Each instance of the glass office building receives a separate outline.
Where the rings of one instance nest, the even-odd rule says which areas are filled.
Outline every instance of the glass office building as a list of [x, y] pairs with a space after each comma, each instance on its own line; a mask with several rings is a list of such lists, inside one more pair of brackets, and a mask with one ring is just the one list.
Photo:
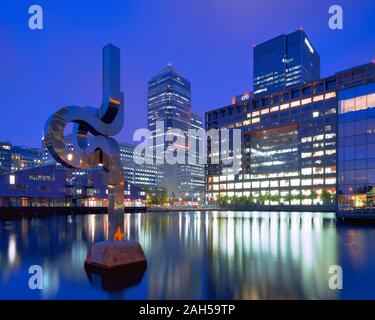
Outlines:
[[[186, 138], [189, 130], [204, 126], [201, 117], [192, 113], [191, 104], [191, 85], [189, 81], [170, 65], [168, 65], [149, 81], [148, 86], [148, 129], [152, 132], [154, 137], [162, 135], [165, 139], [165, 133], [170, 129], [178, 129], [182, 131]], [[204, 165], [177, 164], [175, 165], [162, 164], [157, 166], [165, 178], [160, 186], [167, 189], [169, 195], [173, 198], [182, 198], [187, 199], [198, 198], [203, 198], [204, 190]], [[157, 124], [158, 120], [164, 124], [164, 132], [158, 132]], [[167, 149], [171, 142], [164, 142], [162, 146], [163, 150]], [[153, 148], [155, 159], [156, 153], [155, 149], [161, 146], [157, 146], [154, 140]], [[180, 147], [187, 151], [187, 144], [180, 146]]]
[[375, 82], [369, 82], [339, 91], [339, 112], [338, 119], [339, 127], [338, 154], [339, 158], [338, 191], [338, 210], [375, 210]]
[[[206, 129], [217, 128], [242, 129], [242, 168], [239, 174], [229, 174], [222, 165], [207, 165], [207, 199], [214, 204], [218, 196], [239, 197], [243, 196], [250, 197], [253, 204], [259, 208], [273, 206], [293, 206], [297, 209], [306, 206], [320, 210], [374, 210], [375, 162], [375, 63], [370, 63], [337, 73], [333, 76], [311, 82], [295, 88], [281, 91], [274, 94], [244, 99], [234, 99], [232, 105], [206, 112]], [[209, 145], [208, 156], [211, 150]]]
[[153, 164], [146, 164], [138, 165], [134, 160], [134, 152], [135, 146], [131, 144], [127, 143], [119, 143], [121, 161], [124, 171], [124, 177], [125, 181], [145, 189], [152, 191], [159, 190], [160, 186], [163, 176], [158, 169], [157, 165]]
[[148, 129], [152, 132], [156, 131], [156, 121], [162, 121], [166, 130], [172, 128], [177, 128], [186, 131], [189, 129], [191, 120], [191, 83], [174, 68], [169, 64], [148, 82]]
[[280, 91], [289, 88], [307, 83], [320, 78], [320, 59], [319, 55], [304, 31], [298, 30], [287, 35], [283, 34], [272, 39], [255, 46], [253, 51], [254, 55], [253, 66], [253, 85], [254, 95], [268, 94]]
[[335, 89], [336, 83], [336, 77], [330, 77], [292, 89], [282, 91], [272, 95], [252, 98], [239, 103], [215, 110], [206, 113], [206, 129], [216, 128], [241, 129], [242, 133], [242, 165], [241, 172], [235, 175], [231, 174], [220, 165], [208, 165], [207, 172], [207, 197], [209, 202], [215, 202], [218, 196], [239, 197], [251, 197], [253, 203], [259, 206], [280, 205], [306, 206], [319, 205], [328, 209], [333, 209], [335, 205], [336, 179], [336, 115], [337, 97]]

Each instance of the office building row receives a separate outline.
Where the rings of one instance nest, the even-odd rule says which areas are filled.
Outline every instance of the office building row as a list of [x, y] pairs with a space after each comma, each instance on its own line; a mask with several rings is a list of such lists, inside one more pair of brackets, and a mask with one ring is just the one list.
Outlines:
[[[103, 170], [100, 166], [89, 170], [65, 168], [53, 159], [46, 148], [33, 148], [14, 146], [9, 142], [1, 142], [0, 147], [0, 163], [1, 169], [0, 180], [0, 206], [4, 207], [11, 206], [50, 206], [93, 207], [106, 205], [106, 198], [103, 194], [104, 187], [102, 181]], [[136, 165], [133, 159], [134, 145], [124, 143], [120, 143], [121, 161], [124, 169], [125, 187], [125, 206], [130, 207], [145, 205], [146, 194], [144, 190], [158, 190], [160, 183], [160, 174], [155, 165]], [[73, 143], [71, 136], [67, 136], [66, 143], [73, 150]]]
[[[241, 172], [235, 173], [224, 165], [210, 164], [211, 147], [209, 142], [207, 172], [207, 200], [212, 203], [216, 202], [219, 196], [236, 197], [248, 197], [258, 208], [274, 206], [289, 206], [304, 208], [316, 205], [325, 210], [375, 210], [375, 63], [369, 63], [339, 72], [332, 76], [320, 79], [315, 78], [321, 71], [310, 72], [310, 76], [301, 77], [297, 83], [281, 85], [269, 82], [269, 86], [264, 93], [253, 94], [249, 93], [234, 98], [231, 105], [206, 112], [205, 119], [206, 129], [217, 128], [240, 129], [242, 138], [241, 155]], [[318, 61], [317, 53], [303, 31], [299, 30], [299, 49], [317, 56], [306, 59], [307, 65], [298, 66], [301, 71], [311, 66], [311, 61]], [[257, 68], [258, 75], [263, 64], [266, 70], [286, 58], [290, 62], [291, 56], [285, 56], [285, 50], [265, 53], [265, 59]], [[284, 47], [283, 41], [278, 37], [267, 42], [266, 47]], [[268, 65], [266, 57], [272, 59]], [[294, 52], [298, 57], [302, 53]]]
[[[87, 170], [73, 170], [52, 164], [0, 175], [0, 207], [72, 207], [76, 208], [85, 207], [108, 207], [108, 190], [105, 182], [104, 171], [99, 169]], [[126, 181], [125, 180], [124, 191], [124, 204], [126, 208], [135, 207], [144, 207], [146, 202], [146, 193], [140, 188]]]
[[32, 148], [21, 146], [15, 146], [8, 142], [0, 142], [0, 174], [23, 170], [33, 168], [39, 166], [43, 164], [42, 150], [38, 148]]

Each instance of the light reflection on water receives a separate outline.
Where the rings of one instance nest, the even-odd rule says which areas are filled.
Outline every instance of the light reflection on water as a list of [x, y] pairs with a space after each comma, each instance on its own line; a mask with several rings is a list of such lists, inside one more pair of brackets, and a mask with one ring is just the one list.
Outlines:
[[[108, 235], [108, 219], [106, 215], [95, 215], [51, 218], [11, 221], [0, 221], [0, 299], [103, 299], [114, 298], [137, 299], [330, 299], [363, 297], [375, 299], [375, 289], [368, 289], [368, 282], [373, 280], [372, 272], [375, 262], [375, 252], [371, 244], [375, 239], [374, 228], [337, 227], [333, 214], [310, 213], [206, 212], [124, 214], [124, 229], [127, 238], [140, 241], [148, 260], [147, 270], [138, 284], [116, 293], [105, 292], [98, 286], [91, 286], [83, 267], [86, 254], [92, 242], [104, 240]], [[39, 292], [28, 289], [28, 267], [34, 264], [43, 266], [44, 289]], [[344, 270], [344, 291], [333, 291], [328, 288], [329, 266], [341, 264]]]

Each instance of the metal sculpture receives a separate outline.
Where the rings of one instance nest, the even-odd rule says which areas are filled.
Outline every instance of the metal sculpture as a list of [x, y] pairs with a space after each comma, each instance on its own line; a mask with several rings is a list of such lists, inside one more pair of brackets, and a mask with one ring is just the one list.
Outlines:
[[[111, 136], [118, 134], [122, 129], [124, 121], [124, 98], [120, 88], [120, 49], [108, 43], [103, 49], [103, 96], [100, 108], [72, 106], [66, 106], [54, 113], [46, 122], [44, 133], [44, 143], [55, 160], [65, 166], [71, 168], [90, 169], [102, 164], [106, 183], [108, 190], [109, 236], [112, 240], [116, 230], [121, 232], [123, 225], [124, 195], [124, 176], [120, 158], [120, 152], [118, 144]], [[73, 150], [69, 149], [65, 141], [64, 131], [68, 123], [74, 123], [73, 130]], [[89, 132], [93, 137], [88, 138]]]

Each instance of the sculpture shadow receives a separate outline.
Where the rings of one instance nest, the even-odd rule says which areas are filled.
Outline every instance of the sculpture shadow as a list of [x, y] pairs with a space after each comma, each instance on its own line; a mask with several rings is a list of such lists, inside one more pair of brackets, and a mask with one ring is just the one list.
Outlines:
[[138, 285], [142, 280], [144, 275], [147, 268], [147, 262], [142, 262], [120, 267], [108, 269], [98, 268], [94, 266], [86, 264], [84, 266], [86, 274], [91, 285], [95, 287], [110, 293], [121, 292], [131, 287]]

